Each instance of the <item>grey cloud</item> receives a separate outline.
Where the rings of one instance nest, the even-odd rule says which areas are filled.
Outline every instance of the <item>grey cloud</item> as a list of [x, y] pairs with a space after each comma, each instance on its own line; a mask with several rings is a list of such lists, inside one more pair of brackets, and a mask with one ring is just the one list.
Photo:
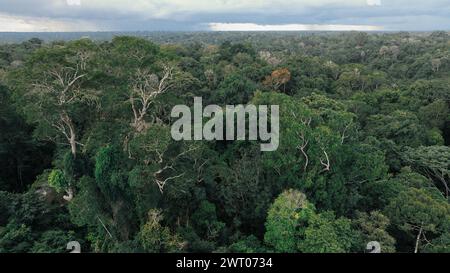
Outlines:
[[[197, 11], [194, 9], [185, 11], [185, 7], [178, 10], [177, 2], [171, 1], [153, 0], [132, 2], [115, 0], [113, 5], [93, 5], [97, 0], [89, 0], [90, 5], [83, 3], [79, 6], [68, 6], [65, 0], [0, 0], [0, 14], [5, 14], [11, 16], [24, 16], [44, 18], [59, 20], [83, 20], [97, 26], [97, 30], [197, 30], [206, 28], [206, 24], [212, 22], [235, 23], [281, 24], [367, 24], [381, 26], [387, 29], [404, 30], [430, 30], [437, 29], [450, 30], [450, 4], [449, 0], [430, 0], [426, 1], [418, 0], [382, 0], [382, 6], [372, 6], [364, 5], [365, 0], [361, 0], [361, 5], [344, 5], [337, 4], [329, 5], [303, 6], [299, 4], [290, 6], [282, 3], [290, 1], [272, 0], [267, 0], [274, 5], [270, 8], [264, 8], [250, 5], [244, 10], [222, 11], [218, 9]], [[141, 4], [150, 10], [141, 10], [126, 3], [134, 3]], [[220, 1], [226, 4], [229, 0]], [[161, 11], [164, 15], [157, 14]], [[352, 1], [342, 1], [348, 3]], [[104, 1], [100, 3], [108, 3]]]

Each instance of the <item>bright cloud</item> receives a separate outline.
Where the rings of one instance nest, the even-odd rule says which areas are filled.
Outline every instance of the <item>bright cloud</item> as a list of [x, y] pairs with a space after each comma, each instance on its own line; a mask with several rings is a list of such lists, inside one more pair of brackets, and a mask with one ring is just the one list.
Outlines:
[[56, 20], [45, 18], [38, 18], [22, 16], [12, 16], [0, 13], [0, 32], [52, 32], [85, 31], [93, 31], [97, 30], [96, 26], [92, 23], [75, 20]]
[[381, 0], [367, 0], [367, 5], [372, 6], [381, 6]]
[[273, 25], [261, 25], [250, 23], [210, 23], [209, 26], [210, 30], [217, 31], [377, 31], [382, 30], [382, 27], [377, 26], [359, 25], [333, 25], [311, 24], [295, 24]]
[[81, 0], [66, 0], [68, 5], [75, 5], [80, 6], [81, 4]]

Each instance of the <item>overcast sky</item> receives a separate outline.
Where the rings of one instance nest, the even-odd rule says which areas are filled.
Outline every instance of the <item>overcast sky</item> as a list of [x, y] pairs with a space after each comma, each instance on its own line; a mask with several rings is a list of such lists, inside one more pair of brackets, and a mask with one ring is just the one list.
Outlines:
[[450, 0], [256, 0], [0, 0], [0, 31], [24, 32], [45, 31], [103, 31], [190, 30], [337, 30], [450, 30]]

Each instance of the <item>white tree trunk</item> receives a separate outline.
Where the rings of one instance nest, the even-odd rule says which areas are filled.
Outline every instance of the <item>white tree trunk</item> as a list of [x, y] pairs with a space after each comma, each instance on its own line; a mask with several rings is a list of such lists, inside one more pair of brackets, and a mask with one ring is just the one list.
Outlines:
[[421, 224], [421, 228], [420, 226], [419, 232], [416, 239], [415, 249], [414, 253], [418, 253], [419, 246], [420, 240], [422, 234], [423, 228]]

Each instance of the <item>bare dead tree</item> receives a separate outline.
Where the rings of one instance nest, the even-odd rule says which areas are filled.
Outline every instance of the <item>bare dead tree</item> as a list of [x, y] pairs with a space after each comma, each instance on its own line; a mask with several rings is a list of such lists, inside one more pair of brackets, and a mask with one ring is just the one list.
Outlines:
[[[179, 178], [185, 175], [185, 172], [181, 173], [165, 178], [161, 178], [164, 176], [164, 172], [168, 170], [177, 171], [174, 167], [175, 164], [178, 159], [184, 156], [197, 149], [197, 147], [195, 147], [185, 150], [174, 157], [168, 160], [170, 162], [164, 163], [164, 153], [159, 151], [160, 150], [155, 150], [156, 153], [158, 158], [156, 162], [154, 162], [158, 164], [161, 166], [158, 170], [153, 173], [153, 176], [154, 180], [158, 187], [162, 195], [164, 193], [164, 189], [167, 183], [168, 182], [175, 179]], [[146, 164], [150, 164], [149, 160]]]
[[135, 78], [130, 95], [130, 102], [134, 116], [133, 127], [138, 131], [142, 131], [145, 123], [144, 119], [151, 105], [154, 101], [156, 97], [164, 93], [173, 86], [171, 82], [173, 75], [174, 66], [169, 65], [164, 65], [163, 73], [161, 78], [148, 70], [143, 70], [139, 69], [136, 73]]
[[327, 153], [323, 148], [322, 150], [326, 158], [326, 163], [324, 160], [320, 159], [321, 164], [324, 166], [323, 172], [327, 172], [331, 170], [331, 166], [328, 154]]
[[[82, 83], [88, 74], [85, 72], [90, 53], [83, 52], [79, 52], [76, 56], [73, 64], [64, 66], [57, 64], [51, 69], [45, 72], [42, 80], [32, 85], [32, 89], [28, 94], [34, 99], [41, 112], [41, 118], [54, 129], [58, 134], [54, 136], [49, 136], [50, 140], [58, 144], [59, 135], [63, 137], [67, 142], [63, 143], [69, 145], [74, 159], [77, 155], [77, 146], [84, 146], [77, 139], [77, 129], [73, 117], [70, 113], [70, 106], [79, 102], [90, 102], [97, 101], [97, 95], [91, 90], [81, 90]], [[69, 202], [74, 198], [74, 192], [73, 185], [68, 185], [64, 199]]]
[[300, 134], [299, 132], [299, 137], [302, 142], [302, 143], [297, 146], [297, 149], [299, 149], [303, 155], [305, 159], [304, 170], [305, 172], [307, 168], [309, 163], [309, 157], [306, 151], [307, 145], [308, 147], [309, 142], [305, 137], [303, 132], [301, 132]]
[[41, 100], [46, 100], [51, 97], [54, 98], [54, 106], [59, 112], [59, 118], [50, 122], [51, 126], [54, 128], [66, 138], [71, 147], [71, 151], [74, 157], [76, 157], [78, 144], [75, 126], [73, 120], [68, 113], [67, 106], [83, 98], [83, 94], [80, 89], [80, 84], [82, 80], [87, 74], [83, 72], [86, 65], [85, 62], [87, 57], [84, 57], [76, 63], [74, 67], [58, 67], [49, 71], [45, 80], [41, 83], [34, 84], [31, 94], [37, 95], [43, 99]]
[[[309, 164], [309, 157], [306, 151], [307, 147], [309, 144], [309, 140], [307, 140], [303, 131], [297, 134], [302, 142], [302, 143], [297, 146], [297, 149], [299, 149], [305, 158], [304, 171], [306, 171]], [[309, 127], [312, 121], [312, 118], [309, 118], [305, 119], [301, 118], [300, 120], [302, 124], [306, 127]], [[293, 117], [296, 117], [295, 113], [291, 113], [295, 116]]]
[[415, 247], [414, 253], [418, 253], [419, 248], [419, 244], [422, 236], [423, 230], [423, 222], [419, 227], [415, 227], [418, 229], [418, 234], [416, 238]]
[[154, 178], [155, 176], [155, 181], [160, 190], [161, 194], [163, 194], [165, 185], [168, 181], [176, 179], [181, 177], [184, 176], [185, 173], [180, 174], [175, 176], [172, 176], [163, 180], [158, 178], [157, 175], [158, 172], [156, 172]]

